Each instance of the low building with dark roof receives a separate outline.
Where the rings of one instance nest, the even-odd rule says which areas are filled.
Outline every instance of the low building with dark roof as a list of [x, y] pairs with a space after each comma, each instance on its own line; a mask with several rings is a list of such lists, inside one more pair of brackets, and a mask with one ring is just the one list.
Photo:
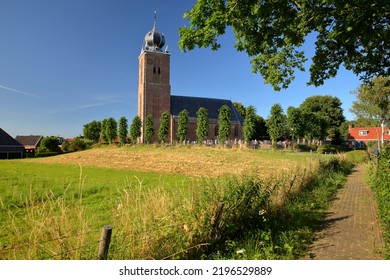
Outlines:
[[2, 129], [0, 127], [0, 159], [10, 159], [23, 158], [25, 154], [24, 146]]
[[35, 153], [43, 137], [42, 135], [38, 135], [20, 136], [19, 135], [15, 137], [16, 140], [24, 146], [25, 150], [26, 157], [35, 157]]

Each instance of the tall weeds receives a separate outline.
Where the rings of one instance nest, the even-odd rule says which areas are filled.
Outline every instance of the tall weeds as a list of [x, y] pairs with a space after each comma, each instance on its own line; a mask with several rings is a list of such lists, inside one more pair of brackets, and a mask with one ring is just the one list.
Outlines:
[[370, 182], [371, 186], [374, 191], [377, 204], [379, 209], [378, 212], [384, 230], [385, 250], [385, 255], [386, 259], [390, 259], [390, 146], [387, 146], [378, 158], [374, 157], [371, 162], [370, 175]]

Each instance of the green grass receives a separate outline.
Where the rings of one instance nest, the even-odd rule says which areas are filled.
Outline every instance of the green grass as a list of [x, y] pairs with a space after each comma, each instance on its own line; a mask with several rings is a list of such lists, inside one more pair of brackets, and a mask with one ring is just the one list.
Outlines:
[[[56, 254], [52, 252], [36, 254], [30, 251], [29, 256], [23, 256], [24, 251], [17, 251], [14, 256], [6, 255], [10, 250], [1, 251], [1, 249], [20, 244], [36, 243], [59, 239], [63, 237], [78, 235], [80, 231], [92, 233], [84, 240], [99, 240], [99, 231], [104, 224], [115, 224], [113, 209], [116, 209], [123, 195], [123, 190], [146, 193], [163, 187], [165, 192], [172, 194], [183, 185], [188, 185], [190, 179], [182, 175], [172, 174], [161, 174], [153, 172], [147, 172], [78, 166], [74, 165], [45, 164], [27, 160], [17, 160], [13, 161], [0, 161], [0, 233], [0, 259], [7, 258], [45, 258]], [[68, 258], [63, 253], [59, 258]], [[88, 254], [85, 258], [94, 257]], [[76, 243], [71, 246], [78, 246]]]
[[190, 179], [182, 175], [172, 174], [164, 174], [148, 172], [89, 167], [84, 167], [72, 165], [47, 164], [25, 161], [0, 161], [0, 195], [2, 207], [8, 207], [12, 205], [17, 205], [21, 202], [21, 198], [32, 197], [37, 200], [44, 199], [48, 193], [52, 193], [56, 196], [62, 195], [65, 192], [69, 195], [75, 198], [82, 194], [84, 199], [89, 202], [99, 201], [108, 197], [118, 188], [128, 185], [134, 185], [142, 182], [143, 187], [148, 188], [152, 188], [161, 184], [167, 187], [177, 187]]

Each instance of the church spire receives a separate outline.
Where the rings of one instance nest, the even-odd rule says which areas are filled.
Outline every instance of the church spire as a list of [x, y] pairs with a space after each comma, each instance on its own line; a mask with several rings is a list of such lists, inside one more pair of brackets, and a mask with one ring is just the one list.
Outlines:
[[153, 29], [156, 30], [157, 20], [157, 11], [154, 11], [154, 25]]

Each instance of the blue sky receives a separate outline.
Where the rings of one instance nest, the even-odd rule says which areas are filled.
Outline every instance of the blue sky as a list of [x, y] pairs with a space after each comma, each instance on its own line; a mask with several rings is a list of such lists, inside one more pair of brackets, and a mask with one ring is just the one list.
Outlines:
[[[196, 0], [145, 0], [141, 1], [121, 0], [0, 0], [0, 126], [12, 136], [36, 134], [72, 137], [82, 134], [83, 125], [91, 121], [112, 117], [118, 120], [122, 116], [127, 117], [130, 123], [137, 112], [138, 60], [145, 34], [153, 27], [154, 11], [157, 11], [157, 29], [164, 34], [171, 54], [171, 91], [173, 95], [182, 95], [228, 99], [256, 107], [259, 115], [267, 119], [272, 104], [279, 103], [286, 112], [288, 106], [298, 106], [310, 95], [328, 95], [337, 96], [343, 103], [344, 114], [348, 120], [355, 117], [348, 111], [356, 97], [350, 93], [362, 83], [353, 73], [341, 70], [336, 78], [326, 81], [323, 87], [306, 86], [309, 76], [308, 72], [296, 72], [296, 78], [287, 90], [275, 92], [270, 85], [265, 85], [259, 75], [251, 73], [250, 60], [245, 53], [239, 53], [233, 48], [234, 38], [229, 32], [220, 38], [222, 48], [216, 52], [206, 49], [198, 49], [185, 53], [181, 52], [178, 47], [178, 29], [187, 23], [182, 14], [191, 8]], [[304, 48], [308, 57], [312, 56], [314, 50], [312, 38], [308, 38]]]

